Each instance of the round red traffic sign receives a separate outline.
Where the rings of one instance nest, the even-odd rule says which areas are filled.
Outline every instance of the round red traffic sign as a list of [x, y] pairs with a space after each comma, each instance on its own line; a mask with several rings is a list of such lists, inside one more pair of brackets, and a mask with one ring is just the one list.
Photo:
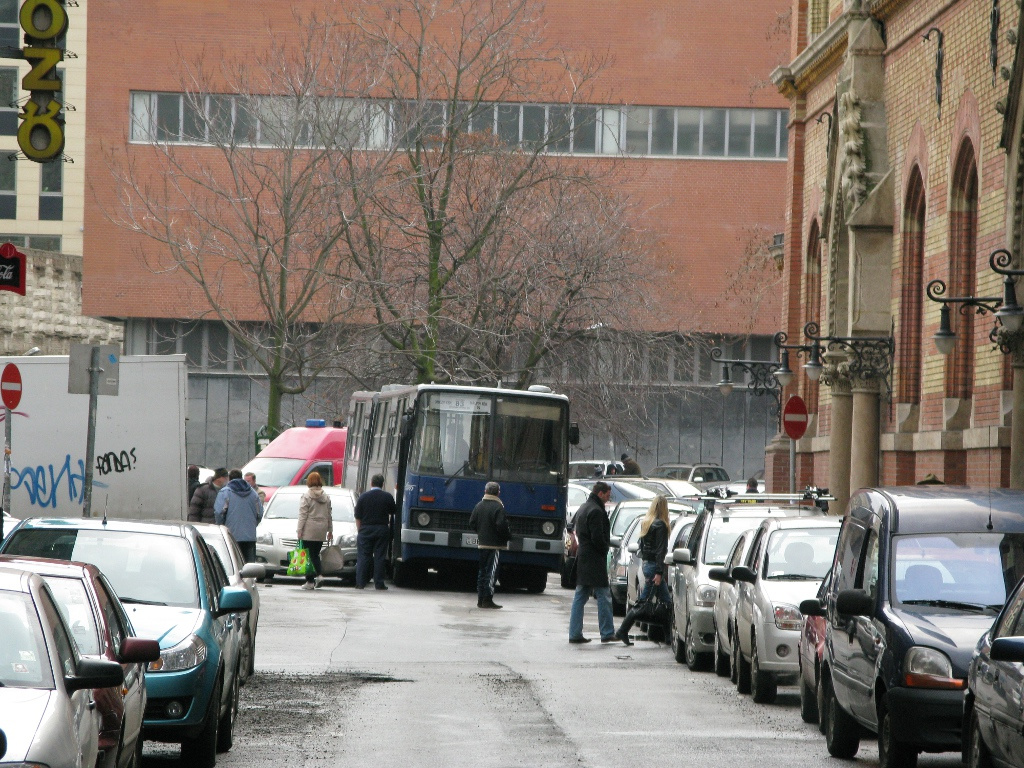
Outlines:
[[806, 432], [808, 420], [808, 411], [804, 401], [798, 394], [789, 398], [783, 410], [782, 420], [785, 433], [793, 440], [799, 440]]
[[20, 402], [22, 393], [22, 379], [20, 371], [15, 364], [9, 363], [4, 368], [2, 374], [0, 374], [0, 394], [5, 407], [12, 410], [16, 408]]

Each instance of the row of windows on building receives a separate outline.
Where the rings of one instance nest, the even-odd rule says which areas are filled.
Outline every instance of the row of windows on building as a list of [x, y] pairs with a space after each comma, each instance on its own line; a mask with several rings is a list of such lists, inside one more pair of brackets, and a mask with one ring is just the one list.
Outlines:
[[258, 146], [324, 146], [337, 141], [366, 149], [409, 146], [412, 136], [440, 137], [448, 126], [457, 126], [462, 132], [494, 135], [502, 144], [568, 154], [786, 159], [788, 111], [775, 109], [514, 104], [509, 103], [460, 105], [452, 116], [446, 103], [432, 101], [422, 105], [400, 102], [336, 99], [320, 111], [332, 136], [323, 136], [324, 129], [296, 116], [300, 110], [283, 97], [250, 97], [172, 93], [134, 92], [131, 97], [131, 141], [206, 144], [226, 142]]

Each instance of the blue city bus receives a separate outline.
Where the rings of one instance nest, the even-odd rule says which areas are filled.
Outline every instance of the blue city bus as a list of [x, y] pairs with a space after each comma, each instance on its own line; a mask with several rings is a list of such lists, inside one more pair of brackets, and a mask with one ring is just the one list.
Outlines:
[[486, 481], [498, 481], [513, 537], [506, 552], [502, 552], [499, 579], [504, 588], [523, 588], [535, 594], [544, 590], [548, 572], [559, 569], [566, 504], [569, 443], [578, 443], [578, 428], [569, 422], [569, 399], [538, 385], [524, 390], [429, 384], [414, 386], [391, 385], [378, 392], [355, 392], [351, 398], [344, 484], [359, 494], [364, 491], [376, 473], [385, 475], [385, 489], [393, 491], [399, 507], [390, 556], [393, 577], [398, 585], [417, 582], [429, 568], [442, 569], [477, 561], [476, 534], [468, 529], [471, 510], [481, 499]]

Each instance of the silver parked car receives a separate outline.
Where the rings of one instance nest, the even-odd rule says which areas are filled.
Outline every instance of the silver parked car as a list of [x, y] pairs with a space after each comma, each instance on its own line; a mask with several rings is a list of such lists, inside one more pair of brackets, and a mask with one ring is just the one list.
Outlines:
[[799, 671], [798, 643], [804, 619], [798, 607], [803, 600], [813, 598], [833, 562], [841, 521], [837, 517], [770, 519], [763, 521], [753, 536], [749, 552], [742, 564], [731, 570], [737, 589], [734, 631], [737, 666], [737, 685], [741, 693], [751, 693], [756, 703], [770, 703], [776, 699], [778, 685], [796, 682]]
[[735, 566], [742, 564], [749, 551], [754, 532], [752, 528], [740, 535], [733, 547], [724, 566], [712, 568], [709, 572], [709, 577], [713, 580], [719, 582], [718, 592], [713, 611], [715, 631], [714, 670], [720, 676], [730, 676], [734, 684], [736, 680], [736, 672], [731, 662], [733, 651], [733, 632], [737, 599], [736, 583], [730, 573]]
[[[300, 498], [309, 488], [302, 486], [280, 486], [268, 503], [263, 518], [258, 527], [256, 544], [257, 562], [265, 566], [265, 579], [270, 580], [276, 575], [285, 575], [288, 565], [288, 553], [297, 546], [297, 526]], [[324, 486], [322, 490], [330, 497], [332, 508], [334, 544], [341, 547], [345, 565], [341, 571], [325, 573], [324, 576], [335, 576], [354, 581], [356, 558], [356, 530], [354, 514], [355, 498], [352, 490], [336, 486]]]
[[80, 768], [97, 764], [99, 734], [102, 726], [100, 713], [94, 702], [92, 689], [120, 686], [125, 679], [120, 663], [105, 659], [81, 656], [51, 592], [39, 575], [16, 569], [0, 568], [0, 729], [6, 736], [6, 753], [3, 757], [4, 764], [23, 765], [44, 765], [50, 768]]

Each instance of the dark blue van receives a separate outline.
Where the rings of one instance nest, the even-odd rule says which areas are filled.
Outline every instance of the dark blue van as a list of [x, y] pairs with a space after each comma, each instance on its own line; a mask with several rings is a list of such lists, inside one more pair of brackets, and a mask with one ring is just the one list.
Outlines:
[[934, 486], [863, 489], [852, 496], [837, 546], [831, 585], [823, 600], [807, 600], [801, 606], [802, 613], [826, 617], [825, 647], [822, 662], [823, 720], [829, 754], [847, 759], [856, 754], [863, 733], [878, 734], [880, 766], [913, 768], [920, 752], [960, 751], [967, 672], [976, 643], [992, 624], [1008, 595], [1024, 573], [1024, 491]]

